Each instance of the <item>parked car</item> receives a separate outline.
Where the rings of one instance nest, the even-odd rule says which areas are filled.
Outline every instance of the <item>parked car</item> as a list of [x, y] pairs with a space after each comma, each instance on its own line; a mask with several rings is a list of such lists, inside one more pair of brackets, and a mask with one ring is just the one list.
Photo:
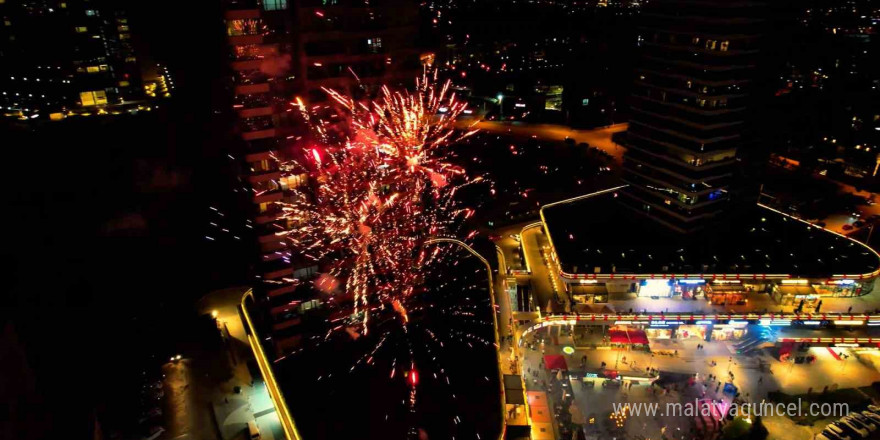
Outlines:
[[845, 231], [850, 231], [854, 229], [853, 225], [847, 224], [846, 224], [842, 226], [842, 229]]
[[864, 226], [865, 226], [866, 223], [864, 221], [858, 220], [859, 221], [855, 221], [853, 224], [856, 228], [860, 228]]

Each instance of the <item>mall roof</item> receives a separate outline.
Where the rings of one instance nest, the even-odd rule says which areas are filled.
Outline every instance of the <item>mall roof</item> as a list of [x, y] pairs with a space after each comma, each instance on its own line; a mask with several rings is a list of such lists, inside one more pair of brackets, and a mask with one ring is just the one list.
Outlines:
[[548, 205], [542, 208], [542, 216], [565, 275], [582, 274], [578, 278], [607, 277], [611, 274], [633, 274], [660, 277], [672, 275], [682, 279], [685, 275], [697, 278], [740, 276], [748, 278], [863, 278], [875, 276], [880, 272], [880, 256], [863, 244], [761, 205], [754, 205], [729, 214], [724, 220], [699, 232], [685, 235], [675, 232], [618, 202], [616, 190], [608, 190], [583, 197]]

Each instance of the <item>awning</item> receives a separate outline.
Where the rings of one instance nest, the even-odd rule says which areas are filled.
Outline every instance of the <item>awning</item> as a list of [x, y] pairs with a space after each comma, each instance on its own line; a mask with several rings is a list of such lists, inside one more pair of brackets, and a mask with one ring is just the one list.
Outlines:
[[745, 286], [737, 284], [723, 284], [721, 285], [711, 285], [710, 288], [713, 293], [729, 293], [746, 292]]
[[547, 369], [552, 370], [556, 369], [563, 370], [567, 370], [567, 364], [563, 355], [544, 355], [544, 362]]
[[649, 344], [648, 338], [643, 330], [631, 329], [627, 331], [631, 344]]
[[626, 331], [622, 330], [609, 330], [608, 334], [611, 343], [620, 344], [628, 344], [629, 342]]
[[649, 342], [645, 333], [643, 330], [635, 329], [629, 329], [625, 330], [609, 330], [608, 334], [611, 343], [620, 344], [648, 344]]

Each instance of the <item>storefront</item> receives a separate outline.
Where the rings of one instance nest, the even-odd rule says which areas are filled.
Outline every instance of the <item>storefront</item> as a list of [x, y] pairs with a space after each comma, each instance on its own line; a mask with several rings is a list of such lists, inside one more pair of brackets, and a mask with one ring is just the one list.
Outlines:
[[800, 301], [804, 301], [804, 307], [815, 307], [819, 300], [819, 296], [815, 289], [810, 285], [808, 280], [803, 280], [794, 279], [790, 280], [784, 280], [778, 285], [774, 286], [772, 292], [772, 296], [779, 304], [786, 305], [793, 305], [798, 306]]
[[702, 279], [679, 279], [674, 284], [673, 290], [675, 295], [679, 295], [684, 299], [694, 299], [698, 298], [702, 295], [704, 295], [705, 289], [706, 281]]
[[674, 329], [670, 328], [667, 326], [653, 326], [645, 329], [645, 333], [648, 338], [657, 340], [662, 339], [673, 339]]
[[727, 324], [713, 326], [711, 333], [711, 340], [717, 341], [736, 340], [741, 339], [746, 333], [746, 328], [748, 324], [746, 321], [731, 321]]
[[605, 303], [608, 299], [608, 292], [604, 283], [598, 283], [593, 280], [580, 280], [580, 282], [569, 286], [571, 298], [576, 303], [586, 304], [593, 303]]
[[716, 305], [742, 305], [747, 303], [747, 288], [743, 286], [739, 280], [717, 280], [707, 285], [707, 296], [711, 304]]
[[813, 284], [812, 286], [818, 295], [822, 297], [855, 297], [864, 295], [872, 291], [874, 284], [873, 280], [865, 282], [853, 280], [844, 279], [840, 280], [830, 280], [820, 284]]
[[685, 339], [693, 338], [702, 340], [706, 340], [706, 336], [708, 327], [707, 325], [680, 325], [676, 330], [675, 334], [676, 338]]
[[639, 285], [638, 294], [639, 297], [647, 297], [660, 298], [671, 297], [673, 292], [671, 280], [659, 279], [649, 279], [640, 281]]

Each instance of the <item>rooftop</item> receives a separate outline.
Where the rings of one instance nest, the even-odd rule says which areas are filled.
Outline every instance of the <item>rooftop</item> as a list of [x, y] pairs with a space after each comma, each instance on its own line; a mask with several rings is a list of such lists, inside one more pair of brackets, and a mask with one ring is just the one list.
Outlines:
[[697, 233], [684, 235], [675, 232], [618, 202], [616, 188], [545, 206], [542, 213], [563, 272], [570, 274], [616, 274], [713, 276], [718, 275], [749, 275], [804, 278], [854, 278], [875, 276], [880, 270], [880, 255], [861, 243], [761, 205], [756, 205], [730, 213], [725, 219]]

